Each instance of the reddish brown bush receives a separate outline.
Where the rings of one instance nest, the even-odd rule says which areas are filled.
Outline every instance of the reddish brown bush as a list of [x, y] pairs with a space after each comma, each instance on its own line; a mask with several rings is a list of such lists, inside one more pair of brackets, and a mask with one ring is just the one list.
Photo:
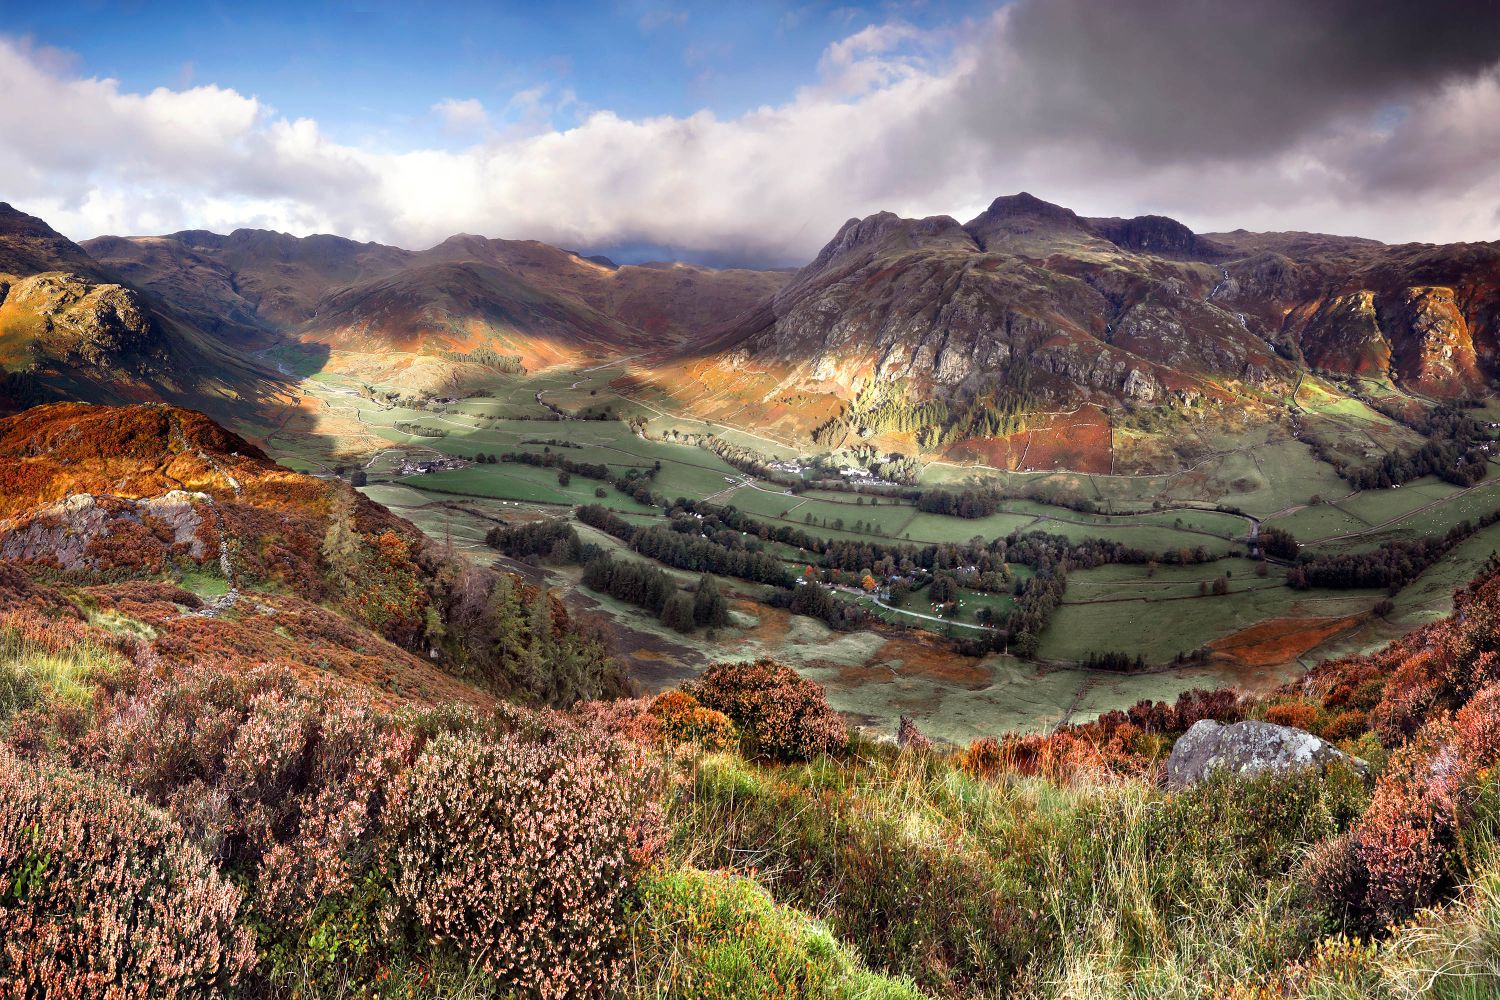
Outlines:
[[1268, 706], [1265, 711], [1265, 721], [1275, 724], [1310, 731], [1319, 731], [1324, 712], [1320, 706], [1303, 701], [1281, 701]]
[[1452, 850], [1457, 830], [1467, 823], [1481, 775], [1500, 760], [1500, 684], [1483, 690], [1451, 719], [1439, 715], [1396, 752], [1379, 780], [1369, 807], [1351, 832], [1352, 863], [1347, 884], [1339, 895], [1348, 900], [1359, 924], [1376, 929], [1404, 919], [1432, 901], [1441, 887], [1464, 881], [1471, 873], [1461, 870], [1462, 859]]
[[1004, 748], [996, 737], [984, 737], [974, 741], [958, 755], [957, 763], [966, 772], [977, 777], [992, 777], [1003, 768], [1014, 766], [1016, 759], [1014, 748], [1008, 747]]
[[1213, 690], [1193, 689], [1180, 694], [1174, 706], [1177, 731], [1185, 732], [1200, 720], [1212, 720], [1230, 725], [1243, 719], [1243, 712], [1239, 702], [1239, 695], [1231, 689], [1217, 689]]
[[828, 705], [823, 687], [802, 677], [791, 668], [765, 657], [752, 663], [714, 662], [691, 689], [699, 702], [728, 716], [760, 751], [777, 758], [792, 760], [809, 759], [827, 753], [835, 753], [847, 746], [848, 734], [843, 718]]
[[89, 1000], [224, 996], [254, 964], [252, 938], [235, 922], [241, 893], [221, 878], [201, 852], [187, 844], [166, 817], [115, 787], [68, 771], [31, 765], [0, 749], [0, 988], [7, 996]]
[[396, 893], [405, 908], [434, 940], [449, 941], [509, 988], [546, 999], [607, 996], [619, 983], [624, 951], [623, 894], [641, 819], [630, 778], [608, 764], [619, 757], [619, 745], [585, 733], [568, 733], [543, 742], [506, 734], [490, 739], [451, 734], [439, 734], [427, 746], [406, 780], [396, 837]]
[[1365, 712], [1355, 709], [1350, 709], [1338, 713], [1331, 719], [1324, 723], [1319, 734], [1322, 738], [1334, 742], [1356, 739], [1368, 729], [1368, 718]]

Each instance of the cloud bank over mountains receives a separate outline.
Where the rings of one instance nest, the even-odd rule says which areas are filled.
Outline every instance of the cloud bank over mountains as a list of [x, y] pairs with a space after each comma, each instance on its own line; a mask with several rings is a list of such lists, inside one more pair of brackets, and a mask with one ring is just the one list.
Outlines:
[[[525, 128], [491, 128], [493, 113], [471, 95], [455, 94], [431, 112], [455, 142], [450, 148], [395, 149], [336, 140], [320, 123], [217, 84], [129, 93], [112, 80], [89, 77], [57, 52], [0, 36], [0, 196], [76, 237], [246, 226], [340, 234], [419, 248], [461, 231], [644, 256], [676, 255], [719, 262], [788, 263], [807, 260], [844, 219], [886, 208], [907, 215], [977, 213], [993, 195], [1026, 189], [1089, 215], [1154, 212], [1178, 217], [1195, 228], [1316, 229], [1401, 242], [1500, 239], [1500, 15], [1487, 3], [1444, 0], [1422, 4], [1277, 0], [1253, 5], [1189, 0], [1020, 0], [980, 19], [933, 32], [895, 21], [862, 29], [830, 47], [791, 100], [727, 119], [709, 113], [629, 119], [600, 108], [561, 130], [534, 116]], [[545, 96], [527, 92], [524, 104], [545, 107]]]

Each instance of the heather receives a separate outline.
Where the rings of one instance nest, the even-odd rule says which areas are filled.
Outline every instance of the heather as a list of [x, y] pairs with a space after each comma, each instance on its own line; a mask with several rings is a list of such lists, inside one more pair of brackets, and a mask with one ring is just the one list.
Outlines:
[[[106, 572], [0, 565], [0, 994], [56, 997], [517, 998], [1476, 998], [1500, 995], [1500, 579], [1492, 572], [1456, 595], [1455, 613], [1369, 655], [1322, 663], [1293, 683], [1257, 698], [1226, 690], [1188, 692], [1044, 732], [991, 734], [964, 747], [924, 737], [920, 704], [909, 709], [894, 737], [855, 726], [792, 667], [767, 657], [705, 664], [691, 681], [650, 693], [628, 690], [602, 644], [553, 591], [466, 561], [334, 484], [284, 478], [247, 451], [234, 459], [235, 491], [213, 463], [178, 454], [171, 470], [140, 463], [172, 420], [152, 417], [130, 432], [140, 440], [102, 457], [123, 489], [157, 490], [165, 476], [212, 491], [231, 545], [239, 590], [212, 576], [163, 530], [131, 566], [131, 537], [91, 551], [111, 562]], [[1163, 773], [1173, 746], [1198, 721], [1266, 720], [1312, 732], [1369, 766], [1341, 764], [1237, 779], [1224, 774], [1169, 792]], [[712, 625], [725, 612], [723, 596], [704, 584], [682, 597], [684, 622]], [[69, 462], [33, 462], [26, 481], [37, 496], [54, 499]], [[210, 599], [194, 591], [205, 579], [227, 584]], [[190, 437], [210, 432], [188, 417], [178, 429]]]
[[0, 749], [0, 986], [8, 995], [111, 999], [119, 997], [229, 997], [254, 961], [250, 935], [237, 922], [241, 894], [165, 816], [113, 784], [50, 764], [32, 764]]
[[[99, 869], [137, 871], [136, 852], [152, 851], [150, 890], [192, 898], [159, 911], [212, 931], [224, 986], [207, 984], [184, 957], [161, 979], [182, 994], [329, 997], [1200, 997], [1484, 996], [1495, 985], [1500, 813], [1489, 591], [1465, 595], [1466, 616], [1411, 640], [1424, 655], [1333, 664], [1263, 701], [1200, 691], [1045, 735], [1009, 736], [955, 749], [932, 745], [909, 719], [902, 746], [850, 733], [814, 685], [774, 661], [714, 664], [695, 685], [652, 697], [590, 702], [566, 713], [504, 706], [385, 709], [354, 684], [307, 680], [285, 666], [162, 660], [139, 630], [71, 625], [95, 661], [79, 670], [82, 701], [24, 666], [48, 641], [34, 627], [11, 668], [33, 686], [7, 723], [11, 795], [26, 799], [2, 869], [13, 888]], [[1197, 720], [1250, 716], [1302, 723], [1376, 763], [1368, 779], [1343, 766], [1247, 779], [1219, 776], [1178, 794], [1159, 787], [1161, 763], [1173, 740]], [[65, 951], [7, 957], [6, 975], [35, 978], [47, 968], [86, 969], [88, 957]], [[77, 826], [77, 801], [122, 817], [123, 836], [94, 840]], [[94, 869], [59, 866], [55, 850], [35, 850], [39, 815]], [[149, 920], [122, 940], [158, 955]], [[81, 920], [108, 920], [113, 894], [93, 900]]]

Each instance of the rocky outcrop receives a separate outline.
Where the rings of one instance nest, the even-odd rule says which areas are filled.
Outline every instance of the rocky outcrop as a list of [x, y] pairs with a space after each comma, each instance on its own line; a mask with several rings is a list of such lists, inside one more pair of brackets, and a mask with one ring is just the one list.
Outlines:
[[43, 565], [66, 571], [112, 569], [117, 548], [129, 550], [130, 559], [158, 568], [169, 558], [180, 555], [201, 564], [210, 551], [205, 543], [205, 521], [199, 509], [213, 501], [205, 494], [174, 490], [157, 497], [138, 499], [76, 494], [60, 502], [9, 520], [0, 520], [0, 559], [21, 563]]
[[1456, 301], [1454, 290], [1448, 287], [1415, 286], [1404, 289], [1391, 311], [1395, 339], [1399, 346], [1395, 362], [1402, 376], [1421, 391], [1444, 395], [1456, 395], [1483, 386], [1483, 380], [1478, 371], [1473, 340], [1466, 320]]
[[1168, 258], [1216, 261], [1231, 257], [1233, 252], [1211, 240], [1200, 237], [1189, 228], [1176, 220], [1164, 216], [1146, 215], [1127, 219], [1115, 218], [1097, 218], [1085, 220], [1090, 228], [1122, 249]]
[[1299, 344], [1307, 363], [1315, 369], [1380, 377], [1389, 371], [1392, 353], [1391, 345], [1381, 328], [1377, 316], [1374, 292], [1366, 289], [1325, 299], [1311, 310], [1300, 333]]
[[1219, 268], [1189, 258], [1217, 255], [1219, 245], [1197, 242], [1191, 231], [1170, 219], [1090, 220], [1024, 193], [996, 199], [984, 213], [960, 227], [946, 215], [911, 221], [887, 212], [848, 222], [767, 308], [747, 315], [717, 340], [717, 354], [726, 370], [778, 372], [783, 386], [848, 396], [859, 379], [870, 376], [908, 381], [912, 399], [966, 398], [1025, 383], [1030, 399], [1060, 406], [1106, 401], [1150, 404], [1185, 393], [1221, 393], [1223, 385], [1288, 386], [1296, 371], [1277, 351], [1270, 322], [1216, 297], [1236, 282]]
[[1369, 769], [1365, 762], [1343, 753], [1325, 741], [1302, 730], [1259, 721], [1246, 721], [1226, 726], [1212, 720], [1203, 720], [1196, 723], [1174, 746], [1167, 763], [1167, 784], [1170, 789], [1181, 790], [1206, 779], [1215, 770], [1222, 769], [1232, 774], [1246, 776], [1267, 771], [1281, 772], [1339, 762], [1353, 767], [1362, 773]]
[[153, 345], [154, 326], [137, 293], [121, 285], [97, 283], [72, 274], [46, 273], [14, 281], [0, 305], [0, 313], [10, 326], [29, 327], [51, 353], [72, 363], [105, 368], [118, 362], [123, 355], [136, 355], [149, 352]]

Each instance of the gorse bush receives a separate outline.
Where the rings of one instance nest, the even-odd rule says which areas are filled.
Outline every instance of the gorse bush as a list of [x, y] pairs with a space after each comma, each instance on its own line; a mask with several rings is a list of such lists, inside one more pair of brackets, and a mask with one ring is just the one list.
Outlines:
[[663, 693], [653, 700], [648, 710], [649, 714], [659, 721], [663, 738], [671, 744], [692, 744], [706, 751], [718, 751], [730, 749], [737, 741], [738, 735], [733, 722], [722, 712], [705, 707], [692, 695], [682, 691], [672, 690]]
[[147, 997], [226, 997], [254, 962], [252, 937], [236, 923], [241, 893], [219, 875], [204, 854], [184, 841], [169, 819], [115, 786], [56, 767], [26, 763], [0, 749], [0, 989], [6, 996], [83, 1000]]
[[502, 984], [527, 997], [562, 998], [606, 996], [620, 984], [625, 940], [624, 901], [633, 848], [638, 845], [640, 816], [627, 776], [609, 764], [619, 751], [613, 743], [576, 732], [541, 743], [505, 733], [493, 739], [444, 733], [431, 740], [405, 780], [396, 830], [395, 894], [430, 938], [454, 945]]
[[704, 706], [721, 712], [733, 721], [758, 751], [782, 760], [802, 760], [840, 751], [848, 744], [848, 730], [841, 716], [829, 706], [822, 686], [803, 678], [791, 668], [765, 657], [752, 663], [714, 662], [690, 690]]

